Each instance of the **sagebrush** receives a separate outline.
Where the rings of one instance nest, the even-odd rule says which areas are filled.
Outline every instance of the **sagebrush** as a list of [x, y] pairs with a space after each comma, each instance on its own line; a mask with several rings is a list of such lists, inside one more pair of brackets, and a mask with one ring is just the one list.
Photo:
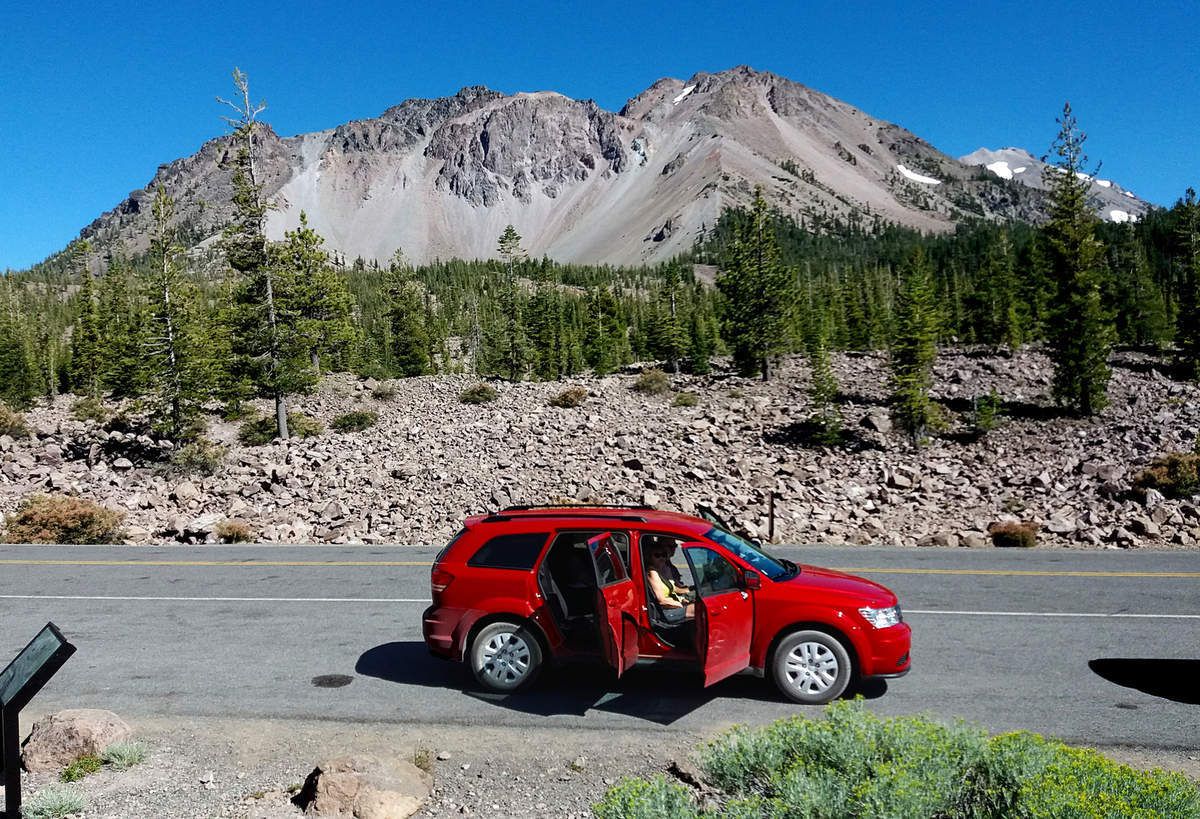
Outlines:
[[661, 395], [671, 391], [671, 379], [666, 373], [659, 369], [654, 368], [643, 371], [636, 379], [631, 389], [646, 394]]
[[589, 393], [585, 387], [579, 386], [572, 386], [565, 389], [549, 400], [549, 405], [560, 408], [575, 408], [581, 406], [587, 398]]
[[24, 415], [8, 406], [8, 405], [0, 401], [0, 435], [7, 435], [13, 438], [22, 438], [28, 436], [29, 430]]
[[999, 521], [989, 525], [988, 532], [992, 539], [993, 545], [998, 547], [1031, 548], [1036, 545], [1039, 525], [1031, 521]]
[[123, 513], [108, 509], [89, 500], [67, 495], [34, 495], [23, 500], [15, 512], [6, 518], [1, 540], [8, 543], [72, 544], [105, 544], [122, 542]]
[[374, 425], [378, 420], [378, 414], [372, 411], [356, 410], [345, 413], [334, 418], [330, 423], [331, 428], [339, 432], [355, 432], [362, 431]]
[[492, 402], [498, 398], [498, 394], [494, 387], [484, 382], [480, 382], [464, 390], [460, 395], [460, 402], [468, 404], [480, 404]]

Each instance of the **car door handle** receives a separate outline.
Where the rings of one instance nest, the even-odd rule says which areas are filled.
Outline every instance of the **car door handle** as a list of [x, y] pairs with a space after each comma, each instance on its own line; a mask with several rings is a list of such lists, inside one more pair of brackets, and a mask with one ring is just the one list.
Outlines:
[[727, 606], [722, 606], [718, 607], [710, 608], [709, 614], [714, 617], [719, 615], [727, 610]]

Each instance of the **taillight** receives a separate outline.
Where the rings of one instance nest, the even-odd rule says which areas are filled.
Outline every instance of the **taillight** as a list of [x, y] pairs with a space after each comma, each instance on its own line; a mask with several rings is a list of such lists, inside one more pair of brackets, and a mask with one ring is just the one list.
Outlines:
[[444, 592], [453, 580], [454, 576], [449, 572], [440, 568], [434, 567], [431, 576], [431, 587], [432, 591], [435, 595]]

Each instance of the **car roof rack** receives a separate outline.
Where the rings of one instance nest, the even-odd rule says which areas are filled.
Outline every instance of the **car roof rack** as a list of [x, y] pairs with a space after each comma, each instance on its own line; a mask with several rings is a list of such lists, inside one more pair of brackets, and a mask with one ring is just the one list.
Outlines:
[[627, 509], [651, 511], [652, 507], [646, 505], [632, 504], [577, 503], [577, 504], [561, 503], [559, 504], [527, 504], [511, 505], [502, 509], [500, 513], [518, 511], [530, 511], [552, 509]]
[[482, 522], [497, 522], [546, 518], [561, 518], [566, 517], [613, 521], [640, 522], [646, 522], [645, 516], [632, 514], [624, 515], [604, 514], [596, 512], [588, 513], [589, 512], [553, 511], [556, 507], [551, 507], [531, 514], [514, 515], [505, 513], [512, 511], [526, 511], [521, 509], [511, 510], [504, 510], [498, 513], [489, 514]]

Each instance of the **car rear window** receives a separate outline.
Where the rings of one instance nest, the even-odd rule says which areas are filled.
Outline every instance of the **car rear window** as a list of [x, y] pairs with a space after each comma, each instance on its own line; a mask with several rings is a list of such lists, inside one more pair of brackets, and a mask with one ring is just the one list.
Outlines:
[[549, 536], [549, 532], [510, 534], [493, 537], [475, 552], [468, 562], [469, 566], [477, 567], [522, 570], [531, 570]]

